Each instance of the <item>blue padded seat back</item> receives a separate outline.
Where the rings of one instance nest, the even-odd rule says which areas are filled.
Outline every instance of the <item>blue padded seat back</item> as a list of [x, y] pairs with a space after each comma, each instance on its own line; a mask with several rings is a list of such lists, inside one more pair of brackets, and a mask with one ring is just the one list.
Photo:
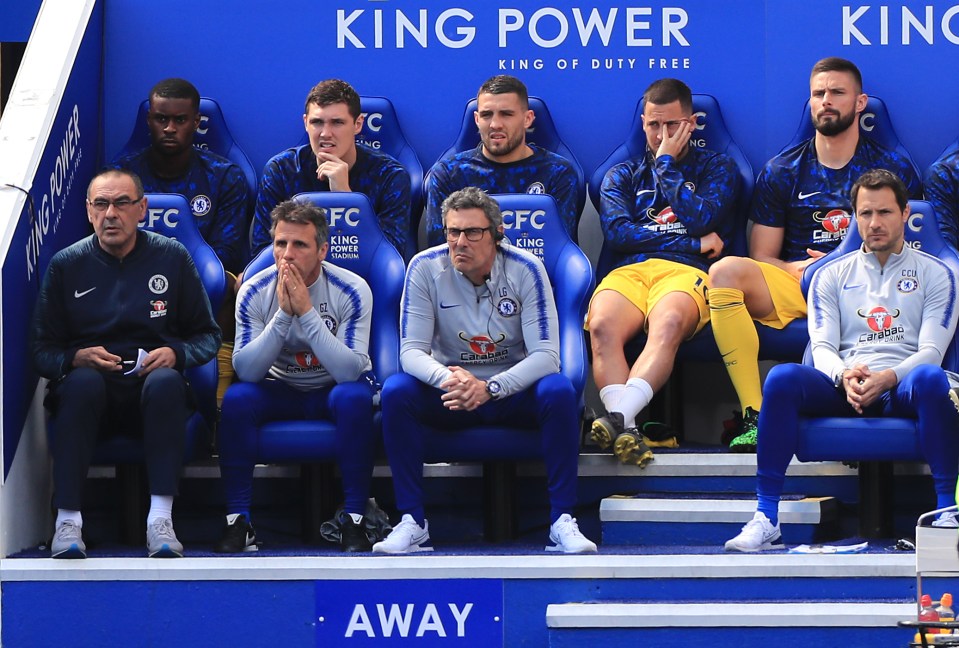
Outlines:
[[[200, 124], [194, 136], [194, 146], [208, 150], [228, 159], [237, 165], [242, 171], [253, 196], [257, 194], [258, 176], [252, 163], [231, 134], [219, 104], [212, 98], [200, 97]], [[133, 131], [117, 157], [137, 152], [151, 145], [146, 119], [149, 108], [149, 100], [144, 100], [139, 106]]]
[[[526, 142], [560, 155], [571, 163], [577, 175], [577, 223], [582, 213], [586, 198], [586, 180], [584, 170], [572, 151], [562, 139], [544, 100], [534, 96], [528, 96], [529, 107], [535, 114], [534, 122], [527, 131]], [[480, 143], [479, 133], [475, 124], [474, 115], [479, 102], [474, 98], [466, 104], [460, 129], [454, 141], [436, 160], [441, 160], [460, 152], [476, 148]]]
[[566, 231], [555, 200], [550, 195], [520, 194], [497, 194], [492, 196], [500, 205], [503, 212], [506, 234], [513, 245], [531, 252], [542, 260], [551, 282], [559, 318], [561, 370], [571, 381], [577, 392], [581, 394], [585, 386], [588, 370], [587, 355], [582, 327], [589, 299], [594, 287], [594, 278], [589, 259], [571, 239]]
[[[401, 256], [383, 234], [368, 198], [364, 194], [348, 192], [316, 192], [299, 194], [294, 199], [300, 201], [309, 201], [325, 209], [330, 228], [329, 237], [330, 246], [327, 261], [358, 274], [368, 282], [374, 297], [371, 327], [370, 352], [374, 373], [380, 381], [399, 370], [399, 329], [398, 324], [399, 306], [405, 274], [405, 265]], [[248, 278], [274, 264], [272, 246], [266, 246], [244, 270], [244, 277]]]
[[[691, 140], [691, 146], [729, 155], [735, 162], [740, 173], [740, 193], [734, 208], [734, 217], [738, 225], [734, 239], [724, 255], [744, 256], [748, 253], [746, 239], [746, 224], [755, 178], [751, 164], [743, 151], [733, 138], [727, 127], [718, 102], [713, 96], [706, 94], [693, 94], [693, 113], [697, 123], [697, 128]], [[641, 98], [636, 107], [631, 125], [624, 142], [609, 155], [592, 174], [589, 183], [590, 198], [596, 210], [600, 212], [600, 191], [605, 176], [612, 167], [629, 159], [645, 155], [646, 139], [642, 121], [644, 103]], [[611, 253], [604, 244], [600, 257], [597, 274], [600, 279], [613, 267]]]

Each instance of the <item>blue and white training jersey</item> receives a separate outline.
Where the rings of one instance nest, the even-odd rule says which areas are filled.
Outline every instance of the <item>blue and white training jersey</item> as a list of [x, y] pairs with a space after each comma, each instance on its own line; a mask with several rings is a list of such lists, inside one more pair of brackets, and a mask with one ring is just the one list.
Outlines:
[[[884, 266], [880, 266], [874, 254], [861, 249], [847, 254], [826, 264], [815, 273], [808, 294], [809, 317], [808, 324], [813, 358], [816, 368], [833, 378], [845, 369], [862, 363], [874, 371], [893, 368], [900, 382], [918, 364], [941, 365], [944, 352], [953, 337], [957, 321], [957, 278], [940, 259], [906, 245], [900, 254], [891, 254]], [[959, 384], [952, 375], [953, 384]]]
[[488, 280], [482, 285], [476, 286], [452, 266], [447, 244], [428, 249], [414, 256], [408, 267], [401, 304], [400, 339], [400, 359], [403, 371], [436, 388], [452, 374], [448, 366], [461, 366], [483, 381], [494, 378], [501, 384], [503, 396], [514, 394], [529, 387], [544, 376], [558, 372], [560, 367], [558, 318], [550, 281], [542, 264], [534, 255], [510, 245], [504, 240], [501, 244]]
[[637, 263], [650, 259], [668, 260], [688, 265], [705, 271], [714, 260], [701, 254], [700, 238], [715, 231], [727, 246], [731, 243], [736, 223], [734, 208], [740, 188], [740, 176], [735, 163], [729, 156], [702, 149], [690, 148], [680, 161], [667, 154], [657, 158], [647, 149], [645, 155], [615, 165], [607, 173], [602, 184], [600, 200], [600, 221], [606, 244], [613, 251], [614, 267]]
[[372, 294], [365, 280], [354, 273], [324, 261], [320, 275], [309, 288], [313, 309], [298, 318], [280, 310], [276, 293], [277, 269], [274, 264], [244, 281], [238, 295], [236, 307], [236, 337], [233, 360], [237, 376], [243, 381], [256, 382], [269, 376], [283, 381], [298, 389], [306, 391], [358, 379], [361, 374], [371, 369], [369, 350], [372, 309]]
[[807, 247], [827, 253], [836, 247], [853, 221], [853, 213], [850, 194], [853, 184], [866, 171], [877, 168], [886, 169], [900, 177], [906, 185], [910, 198], [921, 198], [922, 192], [921, 184], [909, 160], [898, 152], [887, 149], [862, 134], [853, 157], [842, 169], [832, 169], [821, 165], [815, 151], [815, 137], [785, 151], [768, 162], [760, 174], [755, 187], [750, 219], [757, 224], [784, 229], [784, 239], [779, 258], [784, 261], [794, 261], [808, 258]]

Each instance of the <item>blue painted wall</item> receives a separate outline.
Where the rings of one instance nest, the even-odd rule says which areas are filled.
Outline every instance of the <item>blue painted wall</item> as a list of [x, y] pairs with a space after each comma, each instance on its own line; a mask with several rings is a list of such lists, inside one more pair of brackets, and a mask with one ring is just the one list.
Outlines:
[[[280, 4], [233, 0], [228, 9], [213, 0], [172, 0], [162, 3], [106, 1], [105, 152], [111, 157], [128, 137], [137, 105], [159, 78], [176, 75], [192, 79], [204, 94], [220, 100], [234, 134], [259, 169], [273, 153], [301, 140], [303, 100], [313, 83], [335, 75], [349, 81], [363, 94], [388, 96], [396, 104], [403, 128], [427, 167], [453, 139], [465, 104], [485, 78], [500, 72], [512, 72], [528, 83], [531, 93], [545, 98], [565, 139], [590, 173], [621, 140], [641, 91], [654, 79], [668, 74], [686, 80], [696, 92], [712, 93], [720, 100], [728, 125], [757, 170], [793, 135], [807, 94], [810, 65], [827, 54], [848, 57], [862, 66], [866, 90], [886, 99], [901, 137], [923, 169], [959, 134], [959, 87], [946, 72], [959, 64], [959, 15], [948, 3], [896, 2], [883, 5], [824, 0], [696, 0], [593, 3], [513, 1], [421, 0], [373, 2], [366, 0], [289, 0]], [[592, 14], [609, 26], [608, 36], [592, 28], [584, 46], [576, 20], [588, 25]], [[404, 28], [402, 44], [397, 42], [397, 24], [419, 26], [422, 13], [424, 47]]]

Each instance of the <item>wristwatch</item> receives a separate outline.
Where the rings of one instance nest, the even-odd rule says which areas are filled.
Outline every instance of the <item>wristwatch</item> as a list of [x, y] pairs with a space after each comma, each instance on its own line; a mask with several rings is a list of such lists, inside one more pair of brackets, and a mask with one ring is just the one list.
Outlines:
[[843, 387], [843, 377], [846, 370], [845, 368], [838, 373], [834, 377], [834, 385], [837, 389]]
[[498, 399], [501, 394], [501, 385], [497, 381], [493, 380], [487, 380], [486, 383], [486, 391], [492, 401]]

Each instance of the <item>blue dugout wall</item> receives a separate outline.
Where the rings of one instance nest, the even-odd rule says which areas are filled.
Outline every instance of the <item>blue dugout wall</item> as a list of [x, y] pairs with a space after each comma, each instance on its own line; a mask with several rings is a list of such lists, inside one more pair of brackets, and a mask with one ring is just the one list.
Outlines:
[[157, 79], [177, 75], [191, 79], [204, 95], [220, 100], [232, 131], [259, 170], [271, 155], [301, 139], [303, 100], [313, 83], [335, 75], [351, 82], [361, 94], [388, 96], [396, 105], [403, 128], [427, 168], [454, 137], [466, 102], [485, 78], [500, 72], [515, 74], [526, 82], [532, 94], [545, 98], [564, 138], [589, 173], [620, 143], [641, 91], [654, 79], [668, 74], [684, 79], [694, 91], [717, 96], [730, 129], [756, 170], [794, 134], [808, 90], [808, 71], [817, 59], [833, 54], [850, 58], [863, 68], [865, 90], [886, 100], [901, 138], [923, 169], [959, 134], [959, 87], [951, 73], [959, 62], [959, 5], [943, 2], [846, 3], [839, 0], [701, 0], [613, 2], [454, 1], [442, 0], [293, 0], [268, 4], [248, 1], [176, 0], [160, 3], [107, 0], [105, 36], [105, 152], [112, 156], [128, 137], [137, 107]]

